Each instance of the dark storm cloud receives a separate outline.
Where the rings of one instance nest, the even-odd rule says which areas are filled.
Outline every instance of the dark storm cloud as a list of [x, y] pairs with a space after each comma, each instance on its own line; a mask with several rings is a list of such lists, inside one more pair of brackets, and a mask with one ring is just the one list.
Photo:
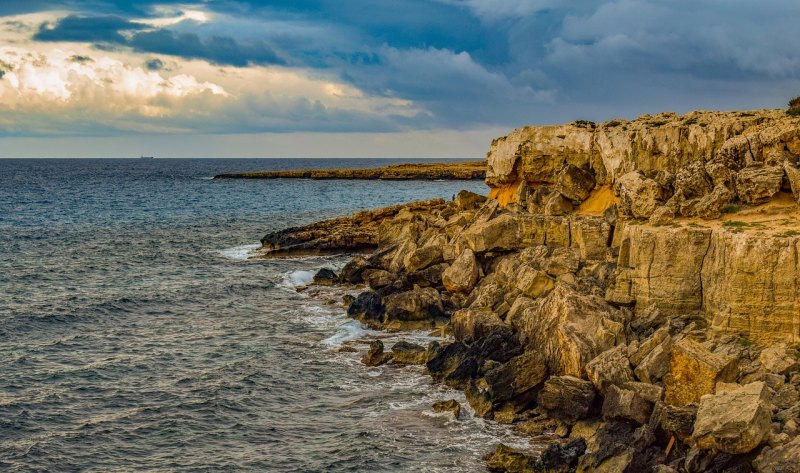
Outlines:
[[207, 38], [200, 38], [197, 34], [189, 33], [179, 33], [172, 31], [161, 29], [160, 30], [141, 32], [134, 35], [128, 44], [138, 51], [171, 55], [192, 59], [203, 59], [215, 64], [243, 67], [249, 64], [284, 64], [283, 60], [279, 58], [271, 48], [261, 41], [239, 42], [230, 37], [214, 36]]
[[120, 32], [145, 29], [146, 25], [132, 22], [122, 17], [110, 15], [106, 16], [87, 16], [69, 15], [53, 23], [43, 22], [33, 39], [40, 41], [67, 41], [124, 43], [126, 40]]

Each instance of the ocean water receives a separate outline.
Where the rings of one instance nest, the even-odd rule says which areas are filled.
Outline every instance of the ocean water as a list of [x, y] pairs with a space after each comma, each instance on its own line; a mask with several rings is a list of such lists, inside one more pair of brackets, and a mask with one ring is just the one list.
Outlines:
[[[462, 188], [485, 193], [482, 182], [402, 182], [274, 180], [210, 180], [215, 173], [250, 170], [384, 165], [383, 160], [0, 160], [0, 471], [208, 471], [329, 472], [484, 471], [481, 457], [500, 441], [520, 446], [525, 444], [505, 427], [473, 418], [468, 410], [460, 421], [430, 412], [433, 401], [464, 396], [432, 382], [417, 367], [363, 367], [359, 354], [336, 351], [347, 340], [364, 352], [367, 340], [383, 334], [368, 331], [345, 316], [340, 287], [298, 291], [320, 267], [340, 268], [348, 259], [343, 255], [248, 261], [247, 256], [266, 232], [360, 210], [433, 197], [450, 197]], [[425, 332], [387, 336], [387, 347], [400, 338], [425, 343], [431, 340]]]

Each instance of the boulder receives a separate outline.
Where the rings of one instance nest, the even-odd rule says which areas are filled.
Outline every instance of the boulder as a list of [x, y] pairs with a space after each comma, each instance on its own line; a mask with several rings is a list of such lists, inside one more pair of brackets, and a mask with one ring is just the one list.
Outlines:
[[393, 364], [414, 365], [423, 365], [427, 362], [428, 352], [426, 348], [420, 345], [404, 341], [400, 341], [393, 345], [391, 354]]
[[646, 400], [634, 391], [618, 387], [614, 385], [609, 385], [606, 391], [602, 409], [602, 415], [605, 420], [624, 420], [631, 421], [641, 424], [645, 424], [649, 419], [653, 410], [653, 403]]
[[800, 435], [789, 442], [779, 447], [769, 449], [765, 448], [757, 458], [753, 462], [753, 466], [757, 473], [800, 473]]
[[368, 260], [361, 256], [357, 256], [348, 262], [341, 271], [340, 278], [343, 282], [354, 284], [358, 284], [363, 282], [362, 275], [364, 271], [372, 266]]
[[480, 270], [473, 252], [467, 248], [462, 252], [442, 274], [442, 283], [447, 290], [454, 293], [469, 293], [474, 287], [480, 274]]
[[404, 257], [404, 267], [408, 272], [412, 272], [424, 269], [428, 267], [443, 261], [442, 245], [438, 244], [431, 244], [418, 248]]
[[800, 169], [793, 165], [788, 161], [784, 161], [784, 171], [786, 175], [788, 180], [794, 197], [796, 202], [800, 205]]
[[506, 321], [519, 332], [521, 342], [542, 353], [546, 361], [551, 374], [585, 377], [587, 363], [601, 353], [624, 341], [624, 314], [610, 306], [599, 296], [581, 294], [564, 283], [556, 283], [555, 288], [545, 297], [535, 301], [525, 297], [517, 297], [506, 317]]
[[775, 373], [781, 375], [785, 375], [793, 371], [797, 371], [800, 366], [800, 361], [797, 350], [791, 349], [785, 344], [777, 344], [765, 348], [759, 355], [759, 361], [766, 372], [771, 373]]
[[515, 286], [525, 295], [534, 299], [545, 296], [555, 287], [555, 280], [543, 271], [535, 269], [527, 265], [522, 264], [519, 268], [516, 274]]
[[451, 318], [453, 333], [456, 339], [468, 343], [472, 343], [476, 340], [485, 338], [495, 332], [499, 332], [504, 336], [509, 337], [511, 334], [511, 328], [501, 320], [492, 310], [485, 308], [472, 308], [456, 311]]
[[558, 173], [555, 187], [558, 192], [566, 198], [572, 201], [582, 202], [588, 197], [595, 184], [594, 176], [589, 172], [571, 164], [568, 164]]
[[494, 451], [484, 457], [487, 469], [494, 472], [519, 473], [566, 473], [575, 470], [579, 459], [586, 451], [586, 442], [582, 439], [576, 439], [571, 441], [550, 443], [539, 455], [531, 455], [521, 452], [503, 444], [499, 444]]
[[630, 215], [636, 218], [649, 218], [658, 207], [663, 204], [663, 189], [655, 180], [647, 178], [640, 172], [636, 171], [632, 171], [618, 178], [615, 184], [615, 190], [619, 198], [619, 211], [624, 215]]
[[608, 350], [600, 354], [589, 362], [586, 366], [586, 374], [595, 387], [601, 394], [606, 395], [608, 388], [614, 385], [618, 386], [634, 380], [633, 372], [626, 354], [626, 350], [624, 346], [619, 346]]
[[723, 207], [732, 201], [736, 194], [728, 188], [725, 184], [719, 184], [709, 193], [698, 200], [694, 207], [693, 215], [686, 216], [698, 216], [704, 219], [715, 219], [721, 216]]
[[547, 378], [547, 368], [541, 355], [536, 351], [529, 351], [510, 360], [486, 373], [485, 378], [492, 394], [492, 398], [496, 406], [522, 395], [539, 386]]
[[447, 412], [452, 413], [455, 419], [457, 419], [460, 417], [461, 407], [460, 403], [453, 399], [449, 399], [451, 400], [439, 401], [433, 404], [432, 408], [433, 412], [438, 413], [443, 413]]
[[574, 208], [572, 201], [563, 196], [561, 193], [555, 191], [543, 198], [543, 213], [547, 216], [561, 216], [571, 214]]
[[697, 416], [698, 404], [690, 404], [683, 406], [673, 406], [659, 401], [656, 405], [653, 416], [658, 427], [666, 434], [665, 437], [674, 436], [684, 443], [689, 442], [692, 434]]
[[424, 288], [415, 287], [413, 290], [407, 291], [390, 295], [384, 298], [385, 313], [387, 321], [391, 320], [406, 321], [421, 321], [430, 320], [443, 315], [443, 308], [441, 299], [438, 291], [430, 287]]
[[767, 386], [760, 382], [754, 382], [734, 390], [726, 391], [719, 394], [703, 396], [700, 403], [692, 437], [699, 447], [734, 454], [747, 453], [760, 445], [770, 430], [772, 414]]
[[741, 201], [748, 204], [759, 204], [767, 201], [780, 190], [782, 180], [784, 174], [784, 170], [782, 166], [755, 166], [742, 168], [735, 176], [736, 191], [738, 196]]
[[384, 352], [384, 344], [379, 340], [375, 340], [370, 343], [368, 353], [361, 359], [362, 363], [368, 366], [378, 366], [387, 363], [392, 359], [392, 354]]
[[483, 222], [477, 222], [469, 227], [461, 234], [461, 238], [474, 253], [484, 253], [489, 251], [510, 250], [517, 248], [520, 244], [519, 223], [515, 216], [508, 214], [504, 214], [490, 220]]
[[313, 280], [313, 284], [318, 285], [325, 285], [327, 286], [335, 284], [339, 279], [339, 278], [334, 271], [328, 268], [322, 268], [314, 275]]
[[664, 378], [666, 393], [666, 403], [679, 406], [699, 402], [703, 395], [714, 393], [717, 382], [731, 382], [736, 379], [737, 371], [736, 360], [732, 358], [725, 358], [710, 352], [704, 345], [689, 339], [683, 339], [673, 344], [669, 372]]
[[[641, 345], [639, 350], [631, 357], [631, 361], [636, 367], [633, 372], [640, 381], [648, 383], [654, 383], [660, 381], [669, 370], [672, 345], [672, 340], [668, 333], [668, 330], [660, 330]], [[653, 347], [649, 346], [652, 341], [658, 342]]]
[[455, 342], [445, 346], [436, 353], [426, 364], [427, 371], [435, 381], [442, 381], [446, 379], [470, 358], [469, 347], [463, 343], [459, 342]]
[[374, 291], [367, 291], [359, 294], [350, 305], [347, 312], [349, 317], [357, 319], [366, 322], [380, 322], [382, 318], [383, 308], [379, 295]]
[[388, 271], [377, 269], [368, 269], [362, 272], [362, 278], [371, 288], [376, 290], [393, 284], [397, 278], [395, 274]]
[[553, 376], [546, 380], [538, 396], [538, 406], [544, 409], [550, 416], [573, 423], [577, 420], [585, 417], [589, 414], [596, 397], [596, 392], [592, 383], [586, 380], [580, 379], [573, 376]]
[[465, 190], [460, 190], [456, 196], [454, 202], [456, 207], [459, 211], [474, 210], [480, 208], [485, 203], [487, 199], [485, 196]]

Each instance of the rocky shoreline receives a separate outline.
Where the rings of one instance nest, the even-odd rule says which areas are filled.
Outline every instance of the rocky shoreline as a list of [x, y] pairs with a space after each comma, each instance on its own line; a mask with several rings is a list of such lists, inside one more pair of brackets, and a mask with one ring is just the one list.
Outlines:
[[[800, 218], [800, 120], [780, 111], [644, 115], [637, 120], [522, 128], [492, 142], [488, 157], [489, 198], [462, 190], [453, 201], [436, 200], [368, 212], [267, 235], [262, 242], [266, 255], [312, 251], [373, 251], [353, 258], [338, 275], [323, 269], [315, 282], [365, 287], [348, 305], [348, 315], [371, 327], [394, 331], [433, 329], [452, 334], [452, 341], [423, 346], [399, 342], [389, 349], [376, 339], [362, 360], [366, 364], [421, 364], [433, 379], [464, 391], [471, 408], [479, 416], [512, 426], [547, 446], [542, 452], [517, 451], [502, 445], [485, 457], [488, 470], [510, 472], [800, 472]], [[435, 408], [456, 413], [462, 407], [445, 400]]]
[[271, 171], [258, 171], [241, 173], [221, 174], [214, 177], [216, 179], [309, 179], [315, 180], [338, 179], [365, 180], [473, 180], [484, 179], [486, 174], [486, 161], [465, 161], [460, 162], [401, 164], [372, 168], [334, 169]]

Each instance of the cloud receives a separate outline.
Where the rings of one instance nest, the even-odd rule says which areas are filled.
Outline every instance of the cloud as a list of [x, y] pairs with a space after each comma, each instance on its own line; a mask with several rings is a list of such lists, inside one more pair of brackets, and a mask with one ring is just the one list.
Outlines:
[[106, 42], [125, 43], [126, 39], [121, 32], [139, 30], [147, 28], [147, 25], [133, 22], [118, 16], [85, 16], [69, 15], [59, 19], [54, 23], [48, 22], [42, 23], [33, 38], [38, 41], [67, 41], [90, 42]]

